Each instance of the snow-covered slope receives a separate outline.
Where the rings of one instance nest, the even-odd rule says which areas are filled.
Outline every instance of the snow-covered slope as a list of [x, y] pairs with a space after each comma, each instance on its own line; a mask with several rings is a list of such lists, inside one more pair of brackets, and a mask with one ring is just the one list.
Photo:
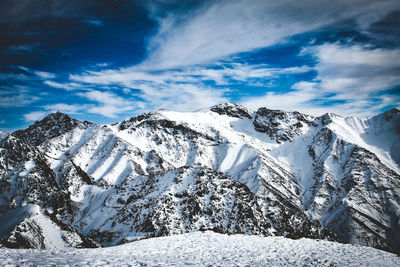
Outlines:
[[[234, 103], [215, 105], [211, 109], [194, 112], [178, 112], [159, 110], [137, 116], [112, 125], [99, 125], [75, 120], [61, 113], [55, 113], [25, 130], [15, 132], [10, 137], [42, 156], [53, 173], [50, 179], [55, 188], [68, 198], [68, 214], [58, 217], [82, 233], [107, 246], [147, 237], [188, 232], [201, 229], [214, 229], [222, 232], [337, 239], [336, 234], [344, 241], [372, 246], [394, 251], [400, 250], [400, 186], [399, 182], [400, 112], [395, 109], [369, 119], [345, 118], [332, 114], [315, 117], [295, 112], [287, 112], [262, 108], [255, 112]], [[24, 206], [24, 201], [15, 202], [12, 193], [3, 201], [8, 208]], [[2, 180], [13, 180], [16, 167], [3, 170]], [[17, 176], [32, 181], [25, 165]], [[16, 192], [25, 192], [22, 185], [15, 184]], [[29, 162], [30, 156], [23, 160]], [[32, 192], [26, 191], [28, 197]]]
[[51, 248], [58, 249], [70, 247], [99, 247], [99, 244], [88, 238], [78, 233], [75, 229], [60, 222], [53, 216], [38, 206], [38, 205], [31, 204], [13, 210], [7, 213], [0, 215], [0, 221], [2, 221], [2, 225], [0, 227], [0, 234], [3, 244], [9, 247], [22, 248]]
[[73, 214], [73, 209], [68, 191], [60, 187], [55, 180], [56, 176], [52, 169], [48, 166], [48, 162], [39, 150], [12, 136], [9, 136], [0, 141], [0, 226], [0, 236], [1, 242], [11, 247], [37, 248], [62, 247], [90, 247], [99, 246], [95, 242], [78, 233], [75, 229], [67, 225], [72, 222]]
[[71, 206], [68, 192], [59, 187], [55, 180], [55, 174], [49, 166], [45, 157], [38, 149], [11, 135], [0, 141], [0, 213], [29, 204], [36, 204], [67, 220], [71, 218]]
[[35, 265], [100, 266], [185, 266], [189, 265], [200, 266], [375, 266], [400, 266], [400, 258], [396, 255], [368, 247], [348, 245], [325, 241], [308, 239], [293, 240], [281, 237], [265, 237], [242, 235], [226, 235], [210, 232], [194, 233], [147, 239], [119, 246], [95, 249], [30, 250], [0, 249], [0, 262], [5, 265]]
[[[297, 210], [287, 210], [286, 206], [273, 205], [273, 211], [267, 211], [263, 199], [256, 196], [244, 185], [210, 169], [199, 167], [182, 167], [155, 175], [136, 177], [132, 179], [127, 179], [116, 187], [103, 192], [101, 209], [97, 206], [88, 205], [84, 210], [83, 216], [76, 219], [76, 223], [83, 233], [95, 238], [105, 245], [113, 245], [152, 236], [160, 236], [209, 229], [224, 233], [242, 233], [267, 236], [274, 235], [321, 237], [334, 238], [320, 227], [311, 223], [304, 214]], [[83, 194], [93, 194], [90, 188]]]

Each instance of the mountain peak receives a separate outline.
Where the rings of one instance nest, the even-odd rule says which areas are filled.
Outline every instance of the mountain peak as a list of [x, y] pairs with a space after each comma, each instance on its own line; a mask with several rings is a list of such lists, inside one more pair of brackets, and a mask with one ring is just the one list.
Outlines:
[[31, 145], [37, 146], [41, 144], [47, 140], [58, 136], [73, 129], [78, 126], [82, 125], [86, 127], [92, 125], [92, 123], [86, 121], [82, 122], [67, 115], [58, 111], [50, 114], [41, 120], [37, 121], [26, 129], [22, 130], [15, 131], [12, 135], [18, 138], [23, 140]]
[[229, 103], [220, 104], [212, 106], [210, 110], [217, 113], [221, 115], [227, 115], [231, 117], [242, 118], [246, 117], [250, 119], [251, 117], [252, 111], [251, 111], [247, 108], [237, 103], [233, 102], [229, 102]]
[[396, 108], [392, 108], [392, 109], [383, 113], [383, 115], [385, 119], [385, 120], [389, 121], [395, 116], [399, 116], [400, 114], [400, 110]]
[[397, 108], [392, 108], [392, 109], [387, 112], [389, 112], [399, 114], [400, 112], [400, 110]]
[[341, 116], [334, 113], [326, 113], [322, 115], [317, 118], [318, 119], [320, 120], [323, 125], [327, 125], [331, 123], [337, 118], [341, 118]]
[[51, 113], [40, 121], [50, 120], [49, 119], [60, 121], [64, 120], [68, 120], [72, 119], [71, 117], [66, 114], [63, 113], [59, 111], [58, 111]]

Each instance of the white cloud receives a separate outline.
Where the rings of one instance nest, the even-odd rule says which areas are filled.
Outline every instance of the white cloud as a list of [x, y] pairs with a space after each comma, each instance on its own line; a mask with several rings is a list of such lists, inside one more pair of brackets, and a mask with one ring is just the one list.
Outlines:
[[82, 96], [90, 100], [92, 100], [103, 104], [116, 105], [125, 105], [129, 103], [129, 102], [118, 96], [114, 94], [109, 92], [105, 92], [97, 91], [93, 90], [88, 92], [82, 93], [78, 93], [79, 96]]
[[[166, 108], [186, 111], [193, 110], [218, 103], [229, 101], [225, 94], [231, 89], [223, 89], [238, 82], [246, 83], [247, 85], [264, 86], [281, 75], [285, 75], [308, 72], [312, 69], [306, 66], [302, 67], [280, 68], [272, 68], [265, 64], [253, 65], [234, 63], [219, 63], [209, 66], [193, 66], [181, 69], [158, 71], [144, 71], [143, 69], [134, 67], [118, 69], [112, 69], [101, 71], [89, 71], [79, 74], [70, 75], [70, 79], [81, 84], [87, 84], [88, 87], [92, 86], [119, 86], [124, 93], [135, 97], [141, 99], [141, 102], [135, 101], [135, 108], [139, 108], [145, 110], [157, 108]], [[110, 98], [104, 94], [96, 91], [80, 94], [92, 100], [106, 104], [105, 100]], [[216, 85], [223, 86], [218, 89], [210, 85], [206, 84], [213, 81]]]
[[97, 67], [106, 67], [110, 66], [110, 63], [106, 62], [102, 62], [104, 63], [98, 63], [94, 65]]
[[208, 63], [234, 54], [272, 45], [282, 41], [288, 37], [349, 19], [355, 19], [358, 23], [360, 28], [365, 29], [398, 7], [398, 1], [394, 0], [371, 1], [359, 0], [348, 1], [344, 0], [331, 1], [315, 0], [307, 0], [303, 1], [289, 0], [273, 1], [255, 0], [251, 1], [243, 0], [235, 1], [226, 0], [222, 1], [205, 2], [202, 6], [194, 10], [165, 14], [151, 2], [149, 10], [153, 13], [151, 17], [159, 23], [159, 30], [149, 41], [149, 58], [142, 64], [142, 68], [168, 68], [186, 65]]
[[52, 113], [55, 112], [59, 111], [64, 113], [73, 114], [78, 114], [79, 112], [84, 110], [88, 108], [88, 105], [73, 105], [61, 103], [57, 104], [49, 105], [44, 106], [45, 109]]
[[56, 77], [57, 76], [53, 73], [42, 71], [33, 70], [33, 69], [22, 66], [18, 66], [18, 68], [26, 72], [34, 75], [38, 78], [43, 79], [52, 79]]
[[160, 108], [164, 108], [179, 111], [192, 111], [201, 108], [213, 105], [216, 103], [228, 102], [229, 100], [223, 96], [224, 91], [193, 84], [174, 84], [176, 85], [165, 86], [160, 90], [156, 90], [152, 87], [144, 86], [140, 87], [145, 93], [142, 97], [147, 103], [146, 109], [154, 109], [154, 107]]
[[[235, 54], [273, 45], [282, 42], [289, 37], [322, 27], [353, 20], [358, 24], [358, 30], [365, 30], [373, 23], [379, 20], [398, 7], [398, 1], [394, 0], [370, 1], [366, 0], [340, 1], [314, 0], [296, 1], [292, 0], [272, 1], [255, 0], [250, 2], [245, 0], [231, 1], [223, 0], [203, 3], [197, 9], [166, 13], [153, 2], [149, 4], [150, 15], [159, 25], [158, 32], [148, 39], [148, 57], [141, 64], [127, 68], [91, 71], [70, 75], [70, 80], [84, 86], [118, 86], [120, 91], [139, 100], [130, 100], [132, 108], [143, 110], [163, 107], [176, 110], [192, 110], [217, 103], [229, 101], [227, 91], [233, 89], [221, 89], [239, 83], [257, 87], [264, 87], [266, 91], [272, 82], [282, 75], [291, 75], [315, 70], [319, 75], [314, 81], [297, 83], [288, 93], [266, 92], [265, 96], [248, 98], [242, 100], [250, 107], [267, 106], [291, 110], [295, 109], [319, 112], [328, 109], [320, 99], [346, 101], [346, 108], [331, 105], [330, 108], [350, 113], [377, 103], [388, 103], [386, 96], [374, 96], [375, 100], [367, 99], [374, 93], [388, 88], [397, 82], [398, 78], [394, 75], [393, 68], [397, 68], [397, 63], [384, 64], [388, 59], [396, 57], [398, 53], [355, 46], [325, 45], [304, 49], [303, 53], [313, 55], [318, 63], [312, 67], [273, 68], [265, 64], [253, 65], [237, 63], [220, 63]], [[90, 111], [112, 117], [118, 114], [115, 108], [119, 104], [107, 104], [100, 95], [80, 94], [101, 104]], [[55, 87], [71, 90], [69, 86], [49, 83]], [[392, 73], [379, 76], [378, 72], [388, 70]], [[362, 77], [363, 73], [373, 74], [368, 77]], [[365, 95], [356, 98], [362, 90]], [[387, 79], [382, 84], [381, 76]]]
[[327, 92], [333, 92], [350, 97], [351, 96], [355, 97], [366, 96], [370, 93], [374, 93], [392, 88], [400, 83], [400, 49], [389, 49], [373, 48], [366, 46], [358, 45], [325, 44], [304, 49], [302, 53], [310, 53], [316, 58], [318, 63], [314, 68], [319, 73], [316, 79], [320, 81], [320, 89]]
[[45, 80], [43, 83], [51, 87], [52, 87], [60, 89], [68, 90], [68, 91], [72, 90], [81, 89], [86, 89], [81, 85], [83, 84], [73, 83], [61, 83], [49, 80]]
[[24, 117], [25, 121], [29, 122], [34, 121], [36, 121], [43, 118], [47, 113], [45, 112], [39, 111], [35, 111], [37, 112], [33, 112], [26, 114], [24, 114]]
[[[287, 111], [297, 111], [312, 115], [318, 116], [328, 112], [335, 113], [344, 116], [368, 117], [380, 113], [380, 110], [386, 106], [395, 104], [400, 105], [400, 97], [395, 97], [381, 96], [373, 98], [369, 98], [347, 99], [346, 102], [326, 105], [329, 101], [329, 98], [323, 98], [317, 90], [296, 90], [286, 93], [278, 93], [270, 92], [260, 97], [253, 97], [242, 99], [241, 103], [246, 106], [254, 110], [256, 110], [261, 107], [266, 107], [271, 109], [275, 109]], [[315, 85], [310, 83], [311, 88]]]
[[103, 106], [98, 106], [88, 109], [88, 112], [95, 114], [99, 114], [106, 117], [111, 118], [116, 118], [118, 114], [120, 114], [126, 111], [131, 110], [130, 108], [126, 109], [127, 108], [120, 108], [116, 106], [106, 105], [101, 105]]
[[[71, 75], [70, 79], [81, 84], [85, 84], [101, 86], [119, 86], [124, 93], [139, 98], [141, 102], [135, 101], [135, 110], [145, 110], [159, 108], [165, 108], [186, 111], [198, 109], [218, 103], [230, 101], [227, 96], [228, 91], [234, 90], [234, 86], [238, 83], [266, 89], [265, 95], [260, 97], [247, 97], [240, 102], [254, 109], [263, 106], [279, 109], [299, 111], [319, 115], [328, 111], [344, 115], [368, 115], [379, 112], [383, 105], [399, 105], [399, 97], [377, 94], [400, 84], [400, 50], [375, 48], [364, 45], [333, 43], [307, 47], [302, 50], [301, 55], [311, 55], [317, 62], [313, 67], [307, 66], [283, 68], [273, 68], [266, 64], [251, 65], [240, 63], [220, 63], [204, 66], [200, 65], [188, 66], [182, 69], [150, 71], [143, 70], [140, 66], [135, 67], [97, 71], [89, 71], [79, 74]], [[300, 81], [283, 93], [268, 92], [268, 88], [283, 75], [289, 75], [308, 72], [313, 70], [318, 74], [313, 81]], [[97, 108], [91, 111], [106, 114], [105, 110], [106, 103], [102, 99], [102, 95], [96, 96], [91, 93], [86, 95], [102, 104], [101, 109]], [[116, 114], [110, 106], [107, 110], [113, 116]], [[207, 82], [214, 82], [217, 86], [211, 85]]]
[[43, 79], [52, 79], [56, 77], [56, 75], [52, 73], [41, 71], [35, 71], [34, 74]]
[[41, 98], [40, 97], [31, 95], [27, 90], [20, 90], [17, 88], [13, 89], [17, 92], [0, 92], [1, 97], [0, 98], [0, 107], [22, 107], [37, 101]]
[[[279, 109], [287, 111], [301, 111], [307, 113], [313, 114], [320, 113], [314, 108], [316, 107], [306, 103], [316, 98], [319, 94], [318, 89], [314, 88], [314, 84], [309, 82], [300, 82], [294, 86], [293, 90], [289, 92], [284, 93], [268, 92], [264, 96], [250, 97], [242, 99], [241, 103], [246, 106], [254, 110], [256, 110], [261, 107], [267, 107], [273, 109]], [[325, 113], [325, 111], [321, 113]]]
[[24, 82], [32, 80], [30, 76], [20, 73], [6, 73], [2, 72], [4, 73], [0, 73], [0, 81], [11, 81], [9, 80]]
[[111, 118], [116, 118], [120, 114], [129, 111], [133, 110], [135, 107], [132, 101], [129, 101], [110, 92], [104, 92], [93, 90], [91, 91], [82, 93], [78, 93], [77, 95], [88, 99], [96, 102], [101, 105], [89, 108], [87, 111], [91, 113], [98, 114]]
[[325, 44], [320, 46], [308, 47], [302, 51], [313, 55], [317, 62], [314, 68], [318, 73], [316, 78], [309, 82], [299, 82], [292, 86], [291, 91], [284, 93], [269, 92], [260, 97], [251, 97], [243, 99], [242, 103], [254, 109], [264, 106], [271, 108], [291, 111], [296, 110], [317, 115], [330, 111], [343, 115], [354, 116], [369, 116], [380, 112], [382, 108], [389, 105], [400, 106], [400, 96], [384, 92], [400, 85], [400, 49], [384, 49], [358, 45]]

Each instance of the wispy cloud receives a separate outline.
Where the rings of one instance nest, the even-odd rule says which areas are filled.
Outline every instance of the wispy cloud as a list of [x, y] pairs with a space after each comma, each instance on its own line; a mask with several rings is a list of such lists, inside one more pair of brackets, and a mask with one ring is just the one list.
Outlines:
[[[253, 109], [262, 106], [281, 109], [302, 111], [317, 114], [332, 111], [346, 115], [373, 113], [384, 106], [400, 104], [398, 95], [392, 95], [387, 91], [400, 84], [399, 50], [378, 48], [354, 42], [328, 43], [322, 44], [326, 39], [307, 46], [297, 57], [308, 58], [301, 63], [269, 65], [268, 56], [252, 61], [246, 54], [258, 55], [260, 48], [274, 48], [286, 42], [289, 47], [300, 33], [305, 39], [311, 30], [327, 33], [338, 25], [345, 28], [368, 36], [371, 25], [380, 20], [399, 7], [398, 0], [360, 0], [346, 1], [310, 0], [298, 1], [292, 0], [272, 1], [223, 0], [207, 2], [199, 2], [181, 5], [179, 1], [156, 1], [141, 2], [148, 7], [149, 16], [157, 25], [156, 29], [146, 28], [153, 36], [147, 36], [143, 44], [147, 50], [145, 54], [137, 53], [144, 59], [134, 66], [117, 68], [118, 64], [94, 63], [71, 74], [58, 72], [53, 73], [21, 66], [0, 74], [0, 81], [11, 86], [5, 91], [0, 91], [0, 108], [15, 105], [26, 106], [41, 99], [38, 105], [43, 110], [25, 114], [25, 120], [34, 120], [47, 112], [61, 111], [71, 114], [90, 113], [112, 118], [159, 108], [187, 111], [233, 100], [241, 102]], [[10, 11], [0, 19], [0, 25], [26, 23], [41, 18], [72, 18], [86, 29], [102, 26], [105, 21], [111, 21], [112, 17], [100, 17], [87, 12], [88, 4], [79, 9], [80, 1], [56, 1], [55, 5], [50, 1], [37, 5], [31, 0], [21, 2], [9, 1], [1, 6], [10, 6]], [[32, 47], [15, 44], [9, 48], [11, 53], [30, 53]], [[18, 85], [30, 86], [29, 89], [11, 91]], [[63, 93], [62, 100], [53, 98]], [[306, 46], [302, 40], [296, 46]]]
[[34, 111], [36, 112], [31, 112], [27, 114], [24, 114], [24, 118], [26, 122], [30, 122], [39, 120], [43, 118], [47, 113], [46, 112], [38, 111]]
[[33, 70], [22, 66], [13, 66], [6, 72], [0, 72], [0, 107], [8, 108], [13, 107], [20, 107], [29, 105], [42, 99], [43, 93], [41, 89], [40, 90], [42, 80], [45, 78], [52, 78], [56, 76], [52, 73], [46, 72]]
[[41, 71], [36, 71], [33, 73], [42, 79], [53, 79], [57, 76], [53, 73]]
[[125, 99], [110, 92], [103, 92], [95, 90], [90, 91], [82, 93], [78, 93], [77, 95], [98, 103], [99, 105], [88, 108], [88, 112], [102, 115], [109, 118], [114, 118], [121, 114], [134, 109], [133, 103]]
[[160, 84], [173, 83], [200, 83], [206, 81], [212, 81], [220, 85], [229, 84], [229, 80], [244, 81], [251, 79], [266, 78], [272, 78], [284, 74], [295, 74], [304, 73], [313, 69], [308, 66], [281, 68], [271, 67], [266, 64], [255, 64], [251, 65], [242, 63], [217, 63], [208, 65], [196, 65], [180, 69], [164, 70], [144, 70], [139, 67], [135, 67], [115, 69], [109, 69], [101, 71], [89, 71], [78, 74], [70, 75], [70, 79], [75, 82], [82, 83], [107, 85], [108, 84], [119, 84], [129, 86], [136, 86], [141, 83], [152, 82]]
[[109, 92], [105, 92], [97, 91], [93, 90], [85, 93], [79, 93], [78, 95], [103, 104], [118, 105], [122, 105], [127, 104], [126, 100], [125, 100], [121, 97], [115, 95]]
[[89, 107], [89, 105], [75, 105], [60, 103], [56, 104], [48, 105], [44, 106], [45, 109], [52, 113], [58, 111], [69, 114], [77, 114], [83, 111]]
[[267, 106], [271, 108], [290, 110], [297, 110], [318, 115], [329, 111], [348, 116], [362, 115], [369, 116], [377, 113], [386, 106], [400, 106], [400, 96], [391, 94], [387, 91], [400, 85], [400, 49], [390, 49], [374, 48], [366, 45], [330, 43], [306, 48], [301, 53], [306, 54], [311, 54], [317, 62], [314, 68], [318, 75], [311, 81], [304, 81], [294, 84], [289, 92], [281, 93], [269, 92], [263, 96], [243, 99], [243, 103], [254, 109], [263, 106]]
[[79, 89], [81, 90], [85, 89], [83, 85], [78, 83], [65, 82], [65, 83], [53, 81], [51, 80], [45, 80], [43, 83], [51, 87], [57, 88], [58, 89], [62, 89], [70, 91], [71, 90], [75, 90]]
[[338, 22], [352, 19], [358, 23], [360, 29], [365, 29], [370, 25], [385, 16], [398, 6], [398, 2], [393, 0], [373, 1], [358, 0], [350, 1], [341, 0], [337, 1], [325, 1], [317, 0], [295, 1], [291, 0], [271, 1], [253, 0], [250, 5], [247, 0], [233, 1], [224, 1], [206, 2], [195, 10], [187, 10], [177, 13], [164, 13], [151, 4], [152, 17], [159, 23], [159, 30], [149, 41], [149, 58], [141, 65], [148, 68], [168, 68], [187, 65], [208, 63], [230, 55], [276, 44], [291, 36], [302, 33]]
[[42, 71], [36, 70], [29, 68], [28, 68], [24, 66], [18, 66], [19, 69], [24, 71], [35, 76], [35, 77], [43, 80], [46, 79], [52, 79], [56, 78], [56, 75], [53, 73]]
[[39, 100], [41, 98], [39, 97], [31, 94], [29, 90], [23, 86], [16, 85], [10, 88], [4, 87], [0, 88], [1, 89], [0, 94], [0, 107], [19, 107], [28, 105]]
[[370, 93], [384, 91], [400, 84], [400, 49], [390, 49], [374, 48], [367, 45], [353, 45], [355, 44], [343, 45], [336, 43], [332, 44], [326, 44], [313, 47], [305, 48], [302, 53], [310, 53], [316, 58], [317, 62], [315, 69], [319, 74], [316, 79], [320, 81], [320, 89], [326, 92], [334, 92], [339, 94], [339, 99], [342, 94], [348, 97], [356, 97], [365, 96]]
[[91, 19], [89, 20], [83, 20], [84, 23], [89, 24], [95, 26], [103, 26], [103, 22], [100, 20]]
[[[238, 83], [244, 83], [248, 86], [265, 86], [273, 80], [278, 78], [282, 75], [290, 75], [309, 72], [311, 68], [307, 66], [300, 67], [278, 68], [273, 68], [265, 64], [259, 64], [251, 65], [240, 63], [219, 63], [217, 64], [204, 66], [198, 65], [180, 69], [157, 71], [148, 71], [135, 67], [116, 69], [110, 69], [102, 71], [89, 71], [79, 74], [70, 75], [70, 79], [76, 83], [80, 83], [87, 87], [94, 86], [118, 86], [124, 94], [135, 97], [135, 109], [172, 108], [170, 109], [188, 111], [223, 102], [230, 101], [226, 94], [232, 90], [231, 86], [235, 86]], [[91, 92], [83, 95], [97, 101]]]

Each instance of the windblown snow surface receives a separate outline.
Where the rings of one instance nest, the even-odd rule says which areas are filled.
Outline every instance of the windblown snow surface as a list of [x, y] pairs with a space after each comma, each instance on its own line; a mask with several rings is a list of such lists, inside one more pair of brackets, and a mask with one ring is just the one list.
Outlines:
[[3, 265], [14, 266], [53, 265], [102, 266], [106, 265], [151, 266], [184, 266], [188, 265], [203, 266], [400, 266], [400, 257], [390, 253], [368, 247], [349, 245], [320, 240], [304, 239], [294, 240], [282, 237], [266, 237], [242, 235], [227, 235], [209, 231], [189, 233], [165, 237], [151, 238], [113, 247], [92, 249], [48, 249], [44, 250], [26, 249], [0, 249], [0, 261]]

